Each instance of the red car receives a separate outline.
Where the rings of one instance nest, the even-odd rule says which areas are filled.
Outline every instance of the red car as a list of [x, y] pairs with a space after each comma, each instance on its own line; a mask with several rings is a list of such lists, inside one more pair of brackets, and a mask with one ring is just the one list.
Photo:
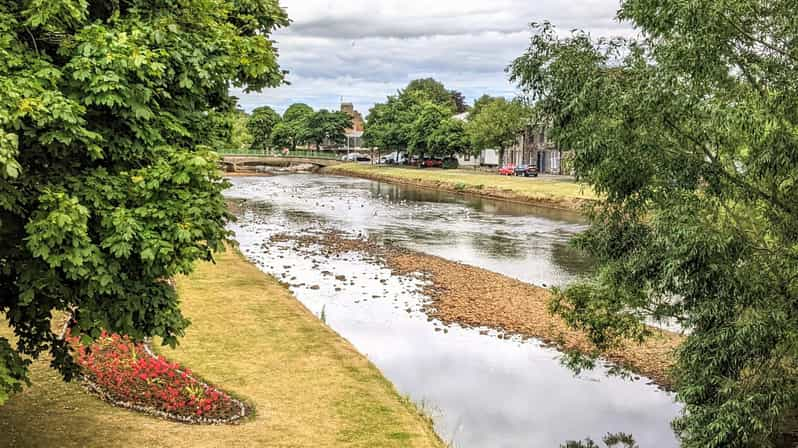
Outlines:
[[419, 167], [426, 168], [441, 168], [443, 165], [443, 161], [438, 159], [431, 158], [429, 159], [424, 159], [419, 165]]
[[516, 166], [513, 164], [509, 164], [504, 166], [499, 169], [499, 174], [501, 175], [510, 176], [514, 176], [515, 174], [515, 170]]

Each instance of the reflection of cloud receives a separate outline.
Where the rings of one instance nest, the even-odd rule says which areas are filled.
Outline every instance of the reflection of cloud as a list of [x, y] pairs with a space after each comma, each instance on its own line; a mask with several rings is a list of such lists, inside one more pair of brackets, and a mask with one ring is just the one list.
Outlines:
[[403, 393], [409, 393], [416, 399], [424, 398], [441, 410], [439, 426], [448, 432], [461, 423], [462, 427], [455, 440], [467, 446], [557, 446], [565, 440], [590, 436], [598, 439], [609, 431], [623, 431], [641, 434], [641, 446], [676, 446], [668, 422], [679, 410], [668, 396], [651, 387], [604, 376], [601, 372], [586, 373], [584, 377], [577, 377], [559, 364], [554, 351], [480, 335], [477, 330], [450, 329], [448, 334], [436, 333], [424, 319], [407, 319], [400, 311], [388, 324], [371, 324], [364, 316], [380, 312], [376, 305], [366, 304], [346, 320], [337, 322], [337, 330], [370, 358]]
[[513, 96], [516, 90], [507, 82], [504, 68], [526, 48], [529, 38], [528, 23], [548, 19], [564, 29], [585, 28], [598, 35], [630, 34], [631, 27], [613, 20], [619, 5], [618, 0], [575, 0], [567, 2], [552, 0], [496, 0], [487, 4], [481, 0], [355, 0], [332, 2], [328, 0], [281, 0], [294, 23], [272, 37], [279, 43], [281, 67], [290, 71], [290, 86], [265, 91], [260, 94], [239, 94], [243, 106], [248, 110], [267, 103], [282, 111], [292, 102], [304, 101], [316, 107], [336, 107], [342, 95], [365, 113], [374, 102], [381, 101], [414, 78], [432, 76], [444, 81], [448, 87], [460, 90], [471, 100], [483, 94]]

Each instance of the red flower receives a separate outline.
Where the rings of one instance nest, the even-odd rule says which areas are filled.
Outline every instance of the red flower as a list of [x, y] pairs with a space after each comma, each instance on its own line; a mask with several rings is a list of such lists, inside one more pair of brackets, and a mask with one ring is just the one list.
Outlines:
[[[75, 360], [89, 378], [105, 389], [108, 394], [118, 399], [133, 401], [169, 412], [176, 412], [182, 415], [202, 415], [206, 413], [223, 413], [227, 410], [233, 412], [230, 397], [211, 387], [206, 387], [191, 376], [189, 368], [181, 370], [179, 364], [168, 362], [162, 355], [155, 358], [149, 356], [141, 343], [133, 344], [129, 337], [103, 332], [100, 340], [89, 347], [81, 346], [79, 337], [67, 334], [66, 338], [77, 355]], [[198, 394], [186, 401], [182, 396], [185, 390], [190, 390], [192, 394]], [[113, 343], [108, 344], [108, 337]]]

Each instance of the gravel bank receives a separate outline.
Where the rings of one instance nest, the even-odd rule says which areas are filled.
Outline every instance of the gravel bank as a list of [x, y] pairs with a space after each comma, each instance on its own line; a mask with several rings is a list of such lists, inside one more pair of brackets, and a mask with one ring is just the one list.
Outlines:
[[[502, 331], [506, 334], [538, 339], [565, 350], [577, 350], [584, 353], [593, 352], [593, 346], [581, 332], [571, 329], [559, 318], [548, 313], [547, 304], [552, 294], [549, 290], [519, 281], [487, 270], [400, 248], [382, 246], [373, 241], [353, 239], [337, 233], [328, 233], [321, 236], [294, 237], [290, 235], [276, 235], [272, 240], [293, 240], [301, 246], [321, 245], [327, 255], [352, 251], [366, 253], [378, 259], [398, 274], [419, 272], [426, 275], [431, 282], [424, 293], [431, 298], [425, 310], [429, 316], [448, 324], [456, 323], [468, 327], [487, 327]], [[678, 334], [653, 328], [654, 335], [641, 345], [633, 341], [602, 355], [607, 360], [649, 378], [662, 387], [670, 388], [671, 384], [667, 373], [673, 362], [673, 352], [683, 338]]]

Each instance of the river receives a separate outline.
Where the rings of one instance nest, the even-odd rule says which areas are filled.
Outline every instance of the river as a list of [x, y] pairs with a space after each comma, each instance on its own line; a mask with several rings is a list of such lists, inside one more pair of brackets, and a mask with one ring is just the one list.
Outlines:
[[565, 441], [590, 437], [597, 441], [610, 432], [632, 433], [641, 447], [678, 447], [669, 423], [681, 410], [671, 394], [661, 391], [644, 378], [626, 379], [608, 375], [603, 366], [577, 376], [559, 364], [560, 353], [535, 341], [501, 338], [493, 330], [443, 326], [423, 313], [423, 277], [394, 275], [378, 261], [359, 253], [327, 255], [313, 247], [302, 247], [286, 237], [271, 243], [273, 235], [302, 235], [333, 230], [386, 242], [497, 272], [535, 285], [562, 286], [590, 269], [590, 262], [566, 244], [572, 236], [586, 227], [582, 218], [573, 213], [344, 177], [304, 174], [265, 177], [235, 177], [228, 198], [243, 199], [236, 211], [239, 221], [231, 226], [244, 254], [266, 272], [284, 280], [299, 300], [368, 357], [399, 389], [433, 416], [437, 433], [455, 447], [557, 447]]

